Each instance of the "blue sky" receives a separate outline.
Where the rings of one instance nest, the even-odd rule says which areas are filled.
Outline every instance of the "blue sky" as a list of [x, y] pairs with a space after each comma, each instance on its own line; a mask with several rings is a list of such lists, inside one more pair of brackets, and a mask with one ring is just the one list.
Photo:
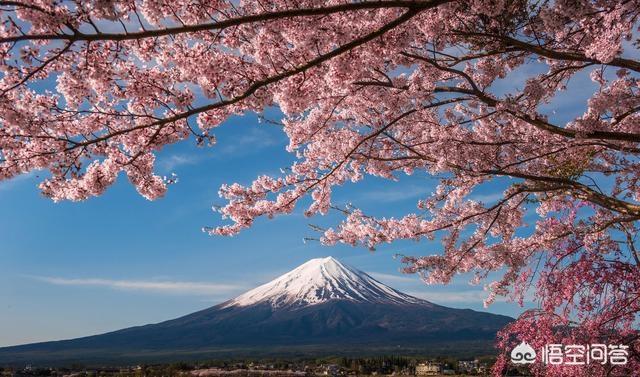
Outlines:
[[[214, 204], [223, 204], [216, 194], [220, 184], [235, 182], [248, 183], [260, 173], [276, 174], [293, 160], [284, 149], [287, 141], [283, 132], [274, 125], [260, 124], [254, 115], [233, 118], [217, 130], [218, 145], [211, 148], [196, 148], [191, 141], [173, 146], [158, 154], [160, 173], [177, 172], [179, 180], [162, 199], [151, 202], [139, 196], [123, 176], [104, 196], [79, 203], [54, 203], [41, 196], [36, 186], [40, 179], [33, 174], [0, 183], [0, 238], [2, 242], [0, 249], [0, 346], [89, 335], [130, 326], [162, 321], [213, 305], [284, 273], [311, 258], [332, 255], [398, 289], [445, 305], [482, 310], [483, 287], [470, 287], [463, 278], [448, 287], [425, 286], [415, 275], [404, 275], [399, 272], [401, 265], [393, 254], [426, 254], [438, 249], [436, 244], [409, 242], [381, 248], [374, 253], [362, 248], [321, 246], [316, 242], [303, 242], [303, 237], [315, 235], [307, 224], [335, 224], [340, 218], [335, 214], [309, 220], [302, 215], [303, 206], [292, 215], [257, 222], [253, 228], [233, 238], [208, 236], [200, 230], [203, 226], [220, 224], [221, 220], [210, 208]], [[344, 186], [335, 192], [337, 201], [350, 201], [378, 214], [397, 215], [414, 210], [417, 199], [428, 195], [436, 182], [428, 177], [414, 176], [395, 183], [369, 178], [364, 184]], [[521, 310], [515, 303], [495, 303], [488, 311], [517, 315]], [[501, 191], [488, 189], [478, 194], [493, 197]], [[278, 117], [279, 113], [273, 111], [267, 116]]]

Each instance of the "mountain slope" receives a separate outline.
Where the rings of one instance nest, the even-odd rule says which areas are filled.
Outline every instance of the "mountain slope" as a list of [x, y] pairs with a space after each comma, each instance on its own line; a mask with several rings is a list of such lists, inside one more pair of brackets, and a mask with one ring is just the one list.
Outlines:
[[141, 359], [146, 355], [178, 355], [215, 354], [224, 350], [256, 349], [251, 354], [270, 352], [285, 346], [312, 347], [318, 352], [335, 349], [336, 345], [364, 351], [387, 346], [419, 348], [441, 343], [484, 340], [487, 345], [497, 331], [513, 319], [508, 317], [473, 311], [448, 308], [404, 294], [381, 283], [366, 274], [329, 257], [310, 261], [272, 281], [216, 306], [175, 319], [156, 324], [130, 328], [105, 334], [69, 340], [0, 348], [0, 363], [23, 361], [100, 360]]

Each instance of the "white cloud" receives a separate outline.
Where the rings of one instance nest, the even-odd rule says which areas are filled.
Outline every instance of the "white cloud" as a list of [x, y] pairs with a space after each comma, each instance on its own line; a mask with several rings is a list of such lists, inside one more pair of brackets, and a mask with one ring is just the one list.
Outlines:
[[[392, 274], [373, 272], [369, 272], [368, 274], [378, 280], [386, 284], [393, 286], [401, 286], [405, 289], [399, 289], [403, 292], [412, 296], [420, 298], [439, 304], [465, 304], [469, 305], [476, 304], [482, 304], [489, 294], [487, 291], [473, 287], [466, 289], [456, 284], [457, 287], [450, 287], [446, 288], [441, 286], [431, 286], [427, 285], [420, 279], [418, 275]], [[507, 300], [503, 297], [497, 297], [495, 302], [503, 302]]]
[[396, 202], [419, 197], [426, 197], [430, 195], [433, 189], [432, 187], [426, 185], [422, 186], [413, 185], [406, 187], [398, 187], [394, 189], [378, 190], [374, 190], [365, 192], [360, 195], [360, 198], [367, 201], [372, 201], [386, 203]]
[[232, 154], [237, 156], [241, 156], [254, 153], [268, 147], [270, 147], [278, 144], [278, 140], [271, 134], [260, 127], [253, 127], [237, 136], [231, 142], [221, 143], [216, 150], [216, 157], [225, 157]]
[[[457, 291], [423, 292], [407, 292], [407, 294], [437, 303], [483, 303], [483, 300], [488, 297], [489, 293], [485, 291], [475, 290], [467, 290], [463, 291]], [[503, 301], [503, 298], [497, 298], [496, 301]]]
[[179, 167], [199, 164], [210, 159], [225, 159], [232, 155], [236, 157], [241, 157], [256, 153], [264, 149], [278, 144], [280, 142], [275, 137], [263, 129], [254, 127], [235, 137], [234, 139], [223, 141], [211, 147], [202, 148], [189, 154], [174, 154], [164, 157], [159, 158], [158, 166], [165, 171], [172, 172]]
[[7, 180], [0, 181], [0, 191], [8, 191], [19, 186], [24, 182], [28, 181], [32, 181], [37, 175], [39, 171], [30, 171], [32, 172], [22, 174]]
[[92, 278], [69, 278], [38, 276], [31, 276], [31, 278], [50, 284], [68, 286], [88, 286], [103, 287], [122, 290], [145, 291], [168, 294], [191, 295], [226, 295], [239, 293], [247, 287], [242, 285], [232, 284], [225, 284], [202, 282], [168, 281], [121, 280]]
[[[483, 304], [484, 300], [488, 297], [490, 293], [484, 290], [470, 289], [465, 290], [439, 291], [416, 291], [406, 292], [407, 294], [427, 300], [436, 303], [453, 303], [476, 304]], [[533, 303], [535, 300], [535, 291], [531, 288], [525, 293], [524, 302], [529, 303]], [[496, 296], [495, 302], [510, 302], [510, 298], [503, 296]]]
[[169, 156], [160, 160], [160, 164], [163, 169], [169, 171], [173, 171], [176, 167], [195, 164], [199, 162], [205, 157], [197, 155], [191, 155], [175, 154], [170, 156]]
[[420, 278], [416, 275], [412, 275], [398, 274], [399, 275], [392, 274], [373, 272], [368, 272], [367, 274], [380, 281], [388, 284], [395, 283], [413, 283], [420, 282]]
[[[373, 190], [365, 192], [360, 195], [360, 198], [367, 201], [372, 201], [386, 203], [392, 203], [410, 199], [427, 198], [433, 193], [433, 187], [427, 185], [423, 186], [413, 185], [406, 187], [398, 187], [394, 189]], [[503, 198], [504, 194], [502, 190], [497, 190], [493, 192], [481, 193], [475, 193], [467, 197], [469, 199], [486, 203], [492, 203]]]
[[492, 193], [480, 194], [473, 194], [469, 196], [469, 199], [482, 202], [486, 204], [491, 204], [499, 200], [504, 198], [504, 193], [501, 191], [496, 191]]

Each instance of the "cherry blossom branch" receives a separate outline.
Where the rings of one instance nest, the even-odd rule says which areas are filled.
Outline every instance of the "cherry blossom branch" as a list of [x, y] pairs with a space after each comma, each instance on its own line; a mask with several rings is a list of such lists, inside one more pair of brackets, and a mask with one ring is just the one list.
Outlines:
[[252, 84], [241, 94], [232, 98], [215, 103], [198, 107], [152, 123], [139, 125], [128, 129], [119, 130], [106, 135], [82, 142], [74, 143], [67, 149], [67, 151], [105, 141], [116, 136], [128, 133], [137, 130], [161, 126], [185, 119], [194, 115], [216, 109], [235, 104], [247, 98], [255, 93], [260, 89], [294, 75], [304, 72], [329, 60], [368, 42], [380, 36], [407, 21], [416, 15], [418, 11], [410, 10], [399, 17], [373, 32], [339, 47], [304, 64], [294, 68], [255, 82]]

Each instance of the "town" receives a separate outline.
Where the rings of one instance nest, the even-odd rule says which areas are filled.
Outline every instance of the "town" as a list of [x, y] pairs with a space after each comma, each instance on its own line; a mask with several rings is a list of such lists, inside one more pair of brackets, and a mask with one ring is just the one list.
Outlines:
[[[207, 377], [226, 376], [251, 377], [274, 376], [295, 377], [318, 376], [489, 376], [496, 357], [489, 356], [460, 360], [444, 357], [422, 359], [415, 357], [393, 356], [379, 356], [366, 358], [350, 358], [342, 357], [291, 361], [291, 360], [233, 361], [217, 360], [196, 363], [178, 362], [167, 364], [155, 364], [120, 367], [107, 366], [99, 367], [94, 366], [72, 365], [68, 367], [37, 367], [29, 365], [21, 367], [0, 367], [0, 377], [149, 377], [181, 376], [186, 377]], [[515, 369], [508, 372], [510, 376], [528, 376], [527, 369]]]

